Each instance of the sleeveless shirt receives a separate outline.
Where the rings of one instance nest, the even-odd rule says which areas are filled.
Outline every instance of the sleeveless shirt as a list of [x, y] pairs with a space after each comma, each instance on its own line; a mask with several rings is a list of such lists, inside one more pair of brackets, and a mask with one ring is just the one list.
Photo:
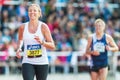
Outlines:
[[[44, 24], [43, 22], [39, 21], [38, 29], [37, 29], [35, 33], [30, 33], [28, 29], [28, 23], [30, 22], [26, 22], [25, 25], [23, 33], [23, 38], [24, 46], [24, 50], [22, 63], [28, 63], [38, 65], [48, 64], [48, 59], [46, 51], [46, 49], [43, 45], [39, 45], [41, 44], [37, 42], [34, 38], [35, 35], [40, 36], [38, 37], [42, 40], [44, 40], [44, 37], [41, 30], [41, 25]], [[39, 54], [43, 56], [30, 58], [29, 59], [28, 55], [38, 55]]]
[[98, 56], [93, 56], [95, 55], [90, 56], [92, 57], [92, 66], [104, 66], [108, 65], [108, 54], [107, 56], [108, 52], [109, 51], [107, 51], [105, 46], [107, 45], [106, 36], [106, 34], [103, 35], [101, 39], [98, 40], [96, 36], [96, 34], [93, 34], [91, 47], [91, 51], [97, 51], [101, 54]]

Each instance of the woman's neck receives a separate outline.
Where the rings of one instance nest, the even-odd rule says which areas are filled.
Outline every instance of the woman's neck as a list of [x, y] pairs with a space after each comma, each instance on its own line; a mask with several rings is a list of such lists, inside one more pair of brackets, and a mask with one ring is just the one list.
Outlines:
[[31, 27], [37, 27], [38, 26], [38, 22], [40, 21], [37, 20], [33, 20], [35, 21], [30, 21], [29, 24]]
[[28, 29], [30, 33], [35, 33], [37, 31], [39, 23], [37, 22], [39, 21], [30, 21], [28, 25], [29, 28]]
[[96, 33], [96, 37], [99, 39], [101, 39], [104, 33]]

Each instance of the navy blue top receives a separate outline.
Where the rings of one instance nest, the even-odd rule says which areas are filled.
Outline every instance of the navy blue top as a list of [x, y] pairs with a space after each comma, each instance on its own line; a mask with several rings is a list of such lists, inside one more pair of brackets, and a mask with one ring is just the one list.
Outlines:
[[107, 44], [106, 37], [105, 33], [103, 36], [99, 41], [96, 37], [96, 34], [94, 34], [92, 38], [91, 50], [94, 51], [94, 50], [99, 52], [101, 54], [98, 56], [91, 55], [92, 59], [92, 66], [107, 66], [108, 64], [108, 54], [107, 56], [108, 52], [105, 47]]

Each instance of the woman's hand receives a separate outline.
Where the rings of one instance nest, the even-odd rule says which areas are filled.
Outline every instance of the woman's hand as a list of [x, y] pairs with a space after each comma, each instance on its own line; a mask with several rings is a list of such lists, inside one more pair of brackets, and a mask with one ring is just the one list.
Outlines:
[[106, 50], [109, 51], [111, 50], [111, 47], [108, 45], [106, 45]]
[[97, 51], [91, 51], [91, 54], [95, 56], [99, 56], [101, 54]]
[[21, 55], [19, 54], [23, 51], [20, 49], [18, 49], [16, 53], [16, 57], [20, 59], [21, 59]]
[[43, 45], [44, 42], [38, 37], [40, 36], [36, 36], [35, 34], [34, 39], [42, 45]]

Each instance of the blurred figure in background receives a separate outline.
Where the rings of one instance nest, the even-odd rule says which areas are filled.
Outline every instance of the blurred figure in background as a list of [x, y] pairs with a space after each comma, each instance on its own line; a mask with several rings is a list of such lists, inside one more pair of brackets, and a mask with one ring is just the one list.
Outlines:
[[118, 48], [112, 37], [104, 32], [105, 28], [105, 22], [101, 19], [97, 19], [95, 22], [95, 33], [91, 36], [88, 38], [88, 42], [86, 52], [87, 55], [91, 55], [91, 58], [92, 60], [90, 68], [91, 72], [90, 71], [91, 75], [91, 80], [99, 80], [97, 79], [101, 80], [105, 80], [107, 79], [108, 69], [108, 55], [107, 57], [108, 51], [114, 51], [112, 52], [118, 51]]

